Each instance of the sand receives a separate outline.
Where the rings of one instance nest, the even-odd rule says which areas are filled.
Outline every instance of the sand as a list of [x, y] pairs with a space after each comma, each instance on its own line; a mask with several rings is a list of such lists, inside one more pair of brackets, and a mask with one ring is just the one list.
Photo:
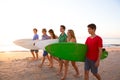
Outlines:
[[[57, 72], [59, 67], [58, 64], [58, 62], [54, 60], [54, 66], [55, 67], [51, 68], [47, 66], [48, 62], [47, 58], [42, 68], [39, 68], [38, 66], [41, 62], [41, 53], [39, 53], [40, 57], [40, 59], [36, 61], [31, 61], [31, 56], [30, 52], [1, 52], [0, 55], [0, 80], [60, 80], [61, 76], [56, 75]], [[120, 48], [116, 47], [109, 47], [105, 49], [107, 49], [109, 53], [109, 55], [105, 60], [101, 61], [100, 67], [99, 68], [99, 72], [102, 78], [102, 80], [120, 80], [120, 52]], [[68, 73], [66, 80], [84, 80], [84, 63], [82, 62], [77, 62], [81, 76], [79, 78], [75, 78], [73, 75], [76, 73], [71, 65], [72, 64], [69, 64], [69, 68]], [[96, 79], [90, 72], [90, 80], [96, 80]]]

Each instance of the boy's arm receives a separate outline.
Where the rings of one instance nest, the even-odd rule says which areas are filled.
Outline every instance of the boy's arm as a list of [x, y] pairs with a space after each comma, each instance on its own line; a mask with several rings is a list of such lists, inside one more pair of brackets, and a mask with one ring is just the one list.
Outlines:
[[99, 67], [100, 60], [102, 52], [102, 47], [99, 47], [99, 51], [98, 58], [95, 64], [96, 67]]

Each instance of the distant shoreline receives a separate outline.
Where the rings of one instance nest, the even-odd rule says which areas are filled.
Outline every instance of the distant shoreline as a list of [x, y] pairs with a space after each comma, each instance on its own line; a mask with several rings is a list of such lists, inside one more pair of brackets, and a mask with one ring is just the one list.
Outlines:
[[[120, 48], [120, 44], [103, 44], [103, 48], [109, 48], [107, 47], [111, 48], [113, 47], [116, 48]], [[22, 49], [24, 50], [15, 50], [3, 51], [1, 49], [0, 53], [13, 52], [30, 52], [30, 50], [26, 49]]]
[[12, 52], [29, 52], [29, 50], [13, 50], [9, 51], [0, 51], [0, 53]]
[[120, 47], [120, 44], [103, 44], [105, 48], [106, 47]]

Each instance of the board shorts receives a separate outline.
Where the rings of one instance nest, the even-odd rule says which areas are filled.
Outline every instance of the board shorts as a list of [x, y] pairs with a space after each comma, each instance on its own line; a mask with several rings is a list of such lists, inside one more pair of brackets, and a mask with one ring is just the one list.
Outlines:
[[89, 60], [91, 59], [86, 58], [85, 63], [85, 67], [84, 65], [85, 71], [87, 71], [92, 70], [90, 71], [94, 74], [97, 74], [98, 72], [98, 67], [95, 66], [95, 61]]
[[29, 50], [32, 52], [38, 53], [40, 51], [38, 50]]
[[47, 51], [43, 51], [43, 56], [47, 56], [48, 54], [48, 52]]

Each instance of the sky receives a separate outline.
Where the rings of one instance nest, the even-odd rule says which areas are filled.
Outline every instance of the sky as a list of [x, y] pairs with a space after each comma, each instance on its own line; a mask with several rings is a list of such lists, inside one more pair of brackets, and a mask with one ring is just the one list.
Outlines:
[[53, 29], [57, 36], [58, 35], [59, 37], [60, 31], [59, 32], [60, 25], [65, 25], [67, 29], [66, 31], [66, 33], [68, 29], [73, 29], [75, 33], [78, 38], [85, 38], [88, 36], [89, 36], [87, 29], [87, 25], [91, 23], [92, 23], [96, 24], [97, 28], [96, 34], [100, 35], [101, 37], [108, 38], [120, 38], [120, 0], [0, 0], [0, 44], [7, 44], [17, 39], [30, 38], [34, 37], [33, 36], [33, 32], [32, 29], [35, 28], [39, 29], [38, 30], [38, 34], [41, 36], [42, 35], [41, 32], [42, 28], [46, 28], [47, 30], [52, 29]]

